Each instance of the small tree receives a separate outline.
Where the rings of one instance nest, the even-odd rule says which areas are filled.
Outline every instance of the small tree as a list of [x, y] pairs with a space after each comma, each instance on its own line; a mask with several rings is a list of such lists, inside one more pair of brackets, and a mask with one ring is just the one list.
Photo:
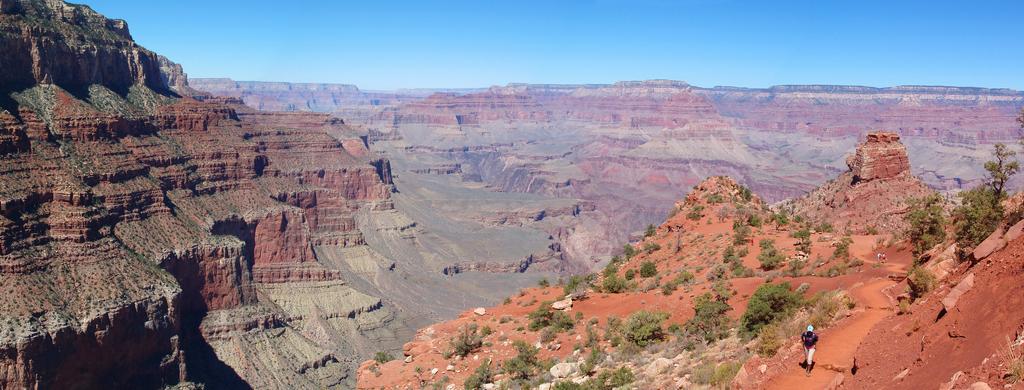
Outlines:
[[913, 254], [917, 259], [926, 251], [945, 240], [946, 236], [944, 211], [942, 207], [942, 198], [936, 193], [923, 198], [911, 200], [909, 204], [910, 208], [905, 218], [909, 225], [906, 235], [908, 239], [913, 245]]
[[997, 201], [1001, 201], [1005, 195], [1004, 189], [1007, 181], [1015, 174], [1019, 171], [1020, 167], [1019, 163], [1013, 159], [1017, 152], [1011, 150], [1004, 144], [1000, 143], [996, 143], [994, 153], [995, 160], [986, 162], [984, 167], [988, 174], [989, 178], [989, 185], [994, 193]]
[[656, 233], [656, 228], [653, 224], [649, 224], [646, 229], [645, 234], [644, 232], [644, 237], [651, 237], [655, 235]]
[[915, 300], [922, 297], [934, 288], [936, 283], [936, 279], [932, 273], [925, 269], [919, 266], [914, 266], [907, 276], [909, 295]]
[[769, 239], [764, 239], [760, 241], [760, 246], [762, 251], [758, 256], [758, 260], [760, 261], [762, 269], [768, 271], [777, 269], [785, 259], [784, 255], [780, 253], [774, 245], [774, 241]]
[[462, 357], [466, 356], [478, 349], [483, 345], [483, 336], [477, 332], [478, 327], [476, 323], [470, 323], [463, 327], [462, 329], [451, 342], [452, 352], [455, 355]]
[[528, 379], [537, 373], [540, 367], [540, 363], [537, 357], [537, 349], [522, 340], [515, 340], [513, 344], [518, 355], [505, 361], [503, 369], [506, 375], [513, 379]]
[[482, 389], [484, 385], [493, 382], [494, 373], [491, 367], [491, 359], [486, 359], [474, 372], [473, 374], [464, 381], [464, 387], [468, 390], [475, 390]]
[[746, 245], [749, 240], [749, 237], [751, 233], [751, 229], [750, 226], [743, 222], [737, 221], [734, 224], [733, 229], [734, 233], [733, 240], [734, 245]]
[[956, 223], [956, 241], [962, 257], [971, 251], [994, 231], [1002, 220], [1004, 211], [994, 190], [988, 186], [982, 186], [960, 193], [961, 203], [953, 212]]
[[797, 248], [798, 250], [807, 254], [811, 254], [811, 247], [812, 243], [810, 238], [811, 236], [810, 229], [804, 228], [793, 233], [791, 236], [798, 239]]
[[748, 335], [754, 335], [764, 326], [784, 317], [792, 310], [800, 306], [802, 299], [799, 294], [795, 293], [788, 282], [777, 284], [766, 283], [760, 286], [751, 297], [746, 311], [741, 318], [741, 330]]
[[728, 336], [731, 321], [726, 314], [732, 308], [723, 300], [714, 298], [711, 293], [706, 293], [699, 296], [694, 299], [695, 314], [686, 324], [686, 330], [691, 334], [699, 336], [707, 343], [712, 343]]

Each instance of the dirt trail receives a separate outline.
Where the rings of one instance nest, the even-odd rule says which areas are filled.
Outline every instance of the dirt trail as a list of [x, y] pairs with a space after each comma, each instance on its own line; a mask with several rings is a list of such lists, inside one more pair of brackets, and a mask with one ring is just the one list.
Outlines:
[[[874, 278], [848, 290], [862, 311], [835, 326], [820, 332], [820, 338], [814, 358], [815, 366], [810, 377], [806, 376], [803, 368], [799, 365], [802, 353], [796, 358], [786, 362], [789, 368], [785, 373], [774, 378], [768, 382], [768, 389], [826, 389], [838, 373], [833, 368], [844, 370], [844, 375], [848, 375], [858, 346], [874, 325], [893, 313], [890, 299], [884, 291], [897, 283], [885, 278]], [[890, 260], [882, 266], [891, 273], [905, 273], [910, 260], [909, 253], [886, 250]], [[875, 258], [873, 254], [857, 254], [868, 264], [875, 263]]]

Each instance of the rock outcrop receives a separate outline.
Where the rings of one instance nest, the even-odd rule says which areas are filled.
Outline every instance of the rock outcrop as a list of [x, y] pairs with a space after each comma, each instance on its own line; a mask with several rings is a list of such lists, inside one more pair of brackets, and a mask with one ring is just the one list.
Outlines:
[[786, 203], [782, 206], [818, 224], [829, 224], [839, 229], [853, 233], [864, 233], [870, 231], [901, 233], [905, 228], [904, 214], [908, 211], [910, 200], [926, 196], [935, 192], [910, 173], [910, 166], [906, 151], [897, 134], [886, 132], [872, 132], [867, 135], [866, 139], [847, 160], [849, 170], [833, 180], [802, 197]]

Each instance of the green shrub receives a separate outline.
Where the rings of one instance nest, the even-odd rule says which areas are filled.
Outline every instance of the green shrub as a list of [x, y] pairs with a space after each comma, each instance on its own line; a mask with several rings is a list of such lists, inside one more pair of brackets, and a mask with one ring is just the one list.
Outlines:
[[642, 310], [632, 313], [622, 328], [622, 334], [625, 340], [633, 345], [640, 347], [645, 347], [663, 339], [665, 334], [662, 324], [668, 317], [668, 313], [654, 312], [650, 312]]
[[787, 213], [783, 211], [784, 212], [774, 213], [771, 218], [773, 222], [775, 222], [779, 226], [785, 226], [789, 224], [789, 217]]
[[784, 317], [794, 309], [800, 306], [802, 300], [800, 296], [794, 292], [788, 282], [777, 284], [766, 283], [760, 286], [751, 297], [747, 308], [740, 321], [741, 330], [748, 335], [754, 335], [764, 326]]
[[632, 280], [635, 278], [636, 274], [635, 270], [631, 269], [626, 271], [625, 276], [626, 280]]
[[389, 353], [385, 351], [379, 351], [374, 355], [374, 359], [377, 363], [382, 364], [386, 363], [390, 361], [394, 360], [393, 356]]
[[550, 282], [545, 278], [541, 278], [538, 282], [538, 286], [544, 288], [546, 288], [550, 286]]
[[917, 259], [926, 251], [945, 240], [946, 236], [944, 211], [942, 205], [943, 201], [940, 195], [934, 194], [922, 198], [911, 200], [909, 204], [909, 210], [905, 219], [909, 226], [905, 236], [913, 244], [913, 254]]
[[478, 333], [477, 324], [471, 323], [463, 327], [462, 329], [451, 342], [452, 353], [457, 356], [464, 357], [483, 346], [483, 337]]
[[773, 240], [765, 239], [760, 241], [760, 247], [762, 248], [762, 252], [757, 257], [763, 270], [770, 271], [779, 268], [785, 260], [785, 256], [775, 247]]
[[629, 287], [629, 282], [615, 274], [606, 277], [602, 282], [602, 291], [608, 293], [620, 293], [626, 291]]
[[687, 219], [691, 220], [698, 221], [703, 217], [704, 206], [698, 205], [694, 205], [687, 214]]
[[470, 390], [475, 390], [482, 389], [483, 385], [493, 382], [494, 373], [491, 366], [491, 359], [486, 359], [473, 373], [473, 374], [466, 379], [463, 384], [465, 389]]
[[751, 229], [748, 225], [744, 224], [737, 226], [734, 223], [733, 236], [733, 245], [746, 245], [749, 240], [749, 237], [751, 233]]
[[646, 229], [644, 235], [645, 238], [654, 236], [656, 233], [656, 228], [653, 224], [649, 224]]
[[570, 278], [563, 288], [563, 293], [566, 295], [570, 295], [579, 293], [586, 289], [586, 277], [575, 275], [570, 277]]
[[657, 269], [655, 264], [651, 261], [644, 261], [641, 265], [639, 273], [641, 277], [647, 278], [655, 276], [657, 273]]
[[836, 243], [835, 249], [832, 256], [833, 259], [848, 260], [850, 257], [849, 248], [852, 243], [852, 238], [848, 236], [844, 236], [840, 241]]
[[999, 199], [993, 190], [987, 187], [980, 187], [960, 193], [961, 203], [953, 212], [956, 223], [955, 236], [958, 247], [962, 252], [960, 257], [964, 257], [993, 232], [1002, 220], [1004, 211]]
[[512, 379], [528, 379], [537, 374], [541, 367], [540, 362], [537, 356], [537, 349], [522, 340], [515, 340], [513, 346], [517, 352], [516, 356], [505, 361], [503, 367], [503, 372]]
[[934, 288], [937, 282], [936, 279], [932, 273], [922, 267], [918, 266], [912, 268], [907, 277], [909, 294], [915, 300], [923, 296]]
[[718, 204], [724, 202], [724, 201], [723, 197], [719, 194], [715, 193], [716, 194], [710, 194], [705, 198], [708, 203], [713, 204]]
[[774, 324], [770, 324], [762, 327], [757, 334], [757, 341], [755, 345], [755, 350], [757, 354], [763, 357], [770, 357], [774, 356], [782, 345], [783, 338], [780, 334], [780, 327]]
[[728, 336], [731, 321], [727, 315], [731, 308], [724, 299], [715, 299], [710, 293], [706, 293], [694, 299], [695, 315], [685, 325], [687, 331], [702, 338], [707, 343], [712, 343]]
[[812, 243], [810, 238], [811, 236], [810, 229], [804, 228], [793, 233], [791, 237], [798, 238], [797, 249], [798, 250], [807, 254], [811, 254]]
[[649, 242], [644, 245], [644, 251], [649, 254], [654, 252], [660, 250], [661, 248], [659, 244], [653, 242]]
[[623, 256], [627, 259], [629, 259], [636, 255], [639, 252], [631, 244], [627, 244], [624, 246], [623, 253], [624, 251]]

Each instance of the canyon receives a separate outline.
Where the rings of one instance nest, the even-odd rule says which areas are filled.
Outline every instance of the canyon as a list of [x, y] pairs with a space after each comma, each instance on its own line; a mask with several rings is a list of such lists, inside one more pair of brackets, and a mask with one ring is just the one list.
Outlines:
[[[400, 178], [429, 172], [453, 177], [467, 186], [505, 193], [527, 193], [562, 199], [577, 199], [593, 206], [595, 212], [583, 213], [570, 225], [554, 233], [572, 269], [589, 269], [605, 261], [647, 225], [661, 223], [676, 199], [705, 177], [719, 175], [733, 176], [772, 203], [799, 197], [847, 170], [847, 153], [872, 130], [895, 132], [911, 160], [910, 173], [929, 187], [951, 193], [976, 186], [985, 178], [982, 166], [995, 142], [1013, 143], [1021, 134], [1016, 118], [1024, 104], [1024, 92], [1005, 89], [911, 86], [884, 88], [818, 85], [780, 86], [763, 89], [725, 87], [701, 88], [678, 81], [656, 80], [597, 85], [548, 85], [516, 84], [473, 91], [443, 91], [379, 100], [377, 105], [355, 104], [334, 110], [317, 103], [327, 100], [369, 101], [379, 95], [349, 86], [344, 93], [329, 93], [330, 87], [316, 86], [321, 93], [311, 98], [308, 85], [294, 85], [291, 92], [283, 84], [197, 79], [191, 85], [216, 95], [246, 96], [257, 108], [266, 88], [274, 88], [271, 99], [300, 111], [328, 111], [347, 118], [349, 124], [368, 134], [370, 145], [400, 166]], [[1019, 177], [1009, 184], [1015, 189], [1021, 185]]]
[[[640, 305], [673, 310], [672, 321], [688, 320], [691, 298], [712, 288], [717, 257], [727, 250], [729, 229], [755, 215], [768, 219], [771, 206], [837, 231], [813, 231], [813, 252], [828, 255], [797, 276], [766, 270], [735, 277], [734, 314], [739, 313], [756, 287], [775, 278], [812, 283], [811, 292], [859, 287], [907, 271], [834, 258], [840, 234], [851, 234], [855, 259], [879, 248], [897, 255], [899, 267], [910, 263], [906, 247], [872, 245], [901, 235], [908, 201], [937, 191], [952, 194], [985, 182], [981, 163], [990, 157], [993, 142], [1016, 142], [1024, 93], [1005, 89], [910, 86], [884, 88], [814, 85], [765, 88], [697, 87], [681, 81], [654, 80], [582, 85], [511, 84], [486, 88], [365, 91], [354, 85], [239, 81], [189, 78], [184, 67], [137, 44], [124, 20], [109, 19], [86, 6], [55, 0], [0, 0], [0, 295], [0, 388], [341, 388], [422, 385], [410, 361], [445, 366], [443, 342], [478, 317], [513, 316], [517, 322], [494, 328], [511, 335], [521, 319], [561, 293], [558, 287], [526, 287], [595, 272], [626, 250], [641, 253], [615, 262], [615, 277], [654, 262], [657, 272], [692, 275], [702, 281], [683, 292], [633, 291], [580, 301], [579, 310], [602, 317], [597, 326], [607, 328], [609, 315], [626, 316]], [[759, 226], [754, 237], [778, 240], [788, 260], [807, 257], [792, 249], [794, 225]], [[1009, 247], [988, 260], [1007, 270], [1020, 244], [998, 236]], [[958, 282], [964, 273], [936, 253], [930, 266]], [[945, 375], [947, 367], [905, 353], [894, 358]], [[748, 363], [736, 385], [771, 382]], [[761, 250], [754, 247], [737, 262], [754, 269]], [[1006, 283], [1008, 272], [987, 270], [978, 279]], [[466, 360], [451, 377], [461, 379], [480, 363]], [[410, 357], [377, 365], [368, 359], [389, 353]], [[939, 309], [934, 299], [920, 305], [919, 320]], [[566, 358], [574, 350], [553, 348], [544, 357]], [[976, 303], [999, 292], [972, 293], [965, 298]], [[932, 384], [915, 371], [906, 384]], [[876, 354], [883, 346], [866, 343], [861, 354]], [[875, 386], [879, 374], [855, 379]], [[978, 303], [1012, 322], [1017, 317]], [[666, 387], [655, 375], [645, 384]], [[876, 330], [888, 340], [896, 331]], [[466, 313], [476, 306], [491, 314]], [[986, 335], [986, 348], [999, 341]]]

